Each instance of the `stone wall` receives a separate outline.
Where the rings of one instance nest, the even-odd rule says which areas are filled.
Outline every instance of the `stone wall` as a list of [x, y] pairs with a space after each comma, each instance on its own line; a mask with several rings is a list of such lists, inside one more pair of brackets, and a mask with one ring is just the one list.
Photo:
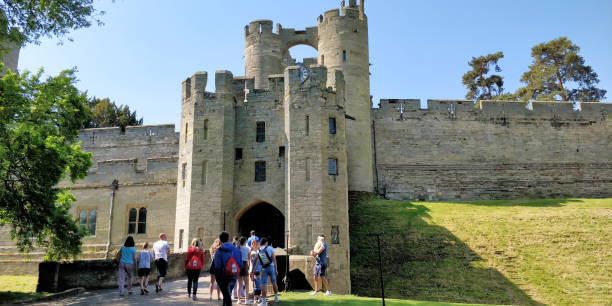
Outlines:
[[420, 200], [476, 199], [575, 197], [612, 197], [612, 122], [608, 116], [612, 111], [612, 104], [602, 103], [582, 103], [580, 111], [573, 111], [571, 103], [545, 102], [532, 103], [508, 102], [482, 102], [477, 105], [470, 101], [450, 101], [428, 100], [428, 109], [420, 109], [419, 100], [381, 100], [380, 108], [373, 110], [375, 128], [377, 185], [379, 191], [391, 199]]
[[[58, 292], [73, 288], [80, 287], [91, 290], [111, 288], [118, 288], [118, 264], [111, 260], [90, 260], [86, 261], [61, 262], [50, 262], [48, 261], [39, 263], [39, 276], [37, 288], [37, 292]], [[169, 255], [168, 262], [168, 269], [166, 279], [180, 278], [185, 276], [184, 263], [185, 254], [181, 253], [175, 253]], [[157, 271], [155, 264], [151, 264], [150, 279], [150, 283], [156, 280]], [[138, 284], [140, 278], [134, 273], [133, 284]], [[207, 251], [206, 265], [210, 264], [210, 258]]]

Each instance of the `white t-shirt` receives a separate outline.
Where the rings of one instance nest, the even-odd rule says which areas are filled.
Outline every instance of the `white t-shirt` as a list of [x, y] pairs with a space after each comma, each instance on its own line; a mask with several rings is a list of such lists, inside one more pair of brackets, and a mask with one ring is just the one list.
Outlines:
[[154, 252], [155, 256], [155, 260], [160, 259], [168, 260], [167, 255], [167, 250], [171, 249], [170, 248], [170, 246], [168, 242], [163, 240], [158, 240], [160, 241], [155, 242], [152, 249]]

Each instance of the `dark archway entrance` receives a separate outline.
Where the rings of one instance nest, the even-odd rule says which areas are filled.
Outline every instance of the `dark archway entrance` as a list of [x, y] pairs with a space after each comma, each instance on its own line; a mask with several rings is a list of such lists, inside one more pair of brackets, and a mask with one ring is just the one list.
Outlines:
[[282, 213], [272, 205], [263, 201], [262, 203], [257, 204], [245, 212], [238, 221], [238, 229], [241, 236], [248, 237], [251, 230], [255, 230], [258, 237], [268, 237], [272, 246], [284, 248], [285, 246], [285, 219]]

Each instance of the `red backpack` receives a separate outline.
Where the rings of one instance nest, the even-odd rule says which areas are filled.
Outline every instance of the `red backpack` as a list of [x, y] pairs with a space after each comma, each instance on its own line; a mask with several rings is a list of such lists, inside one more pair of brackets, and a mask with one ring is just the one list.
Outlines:
[[203, 252], [199, 251], [195, 251], [189, 259], [185, 267], [185, 269], [190, 270], [196, 269], [201, 270], [204, 264], [202, 261], [200, 254]]
[[240, 267], [232, 255], [231, 255], [227, 261], [225, 268], [225, 276], [232, 277], [236, 277], [240, 275]]

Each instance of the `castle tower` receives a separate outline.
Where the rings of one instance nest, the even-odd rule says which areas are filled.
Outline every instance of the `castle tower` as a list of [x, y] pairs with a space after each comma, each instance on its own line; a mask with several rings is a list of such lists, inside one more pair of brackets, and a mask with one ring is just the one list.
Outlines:
[[272, 32], [273, 24], [272, 20], [257, 20], [251, 22], [245, 29], [245, 62], [246, 76], [255, 79], [255, 89], [265, 89], [268, 85], [267, 79], [269, 75], [282, 73], [281, 66], [282, 55], [281, 52], [281, 39], [279, 35]]
[[179, 146], [176, 213], [174, 251], [186, 251], [191, 240], [196, 237], [202, 238], [205, 245], [209, 245], [223, 228], [225, 222], [223, 213], [231, 211], [233, 195], [233, 160], [235, 117], [232, 87], [233, 77], [231, 73], [226, 71], [217, 71], [215, 75], [216, 93], [205, 92], [207, 72], [198, 72], [183, 82], [182, 107], [182, 115]]
[[328, 72], [324, 66], [311, 66], [311, 77], [302, 84], [300, 80], [300, 66], [290, 66], [285, 71], [285, 97], [284, 101], [285, 123], [285, 132], [287, 139], [288, 151], [286, 185], [286, 204], [289, 244], [292, 254], [308, 254], [318, 234], [325, 234], [328, 245], [328, 257], [330, 261], [328, 278], [335, 291], [342, 293], [350, 293], [350, 255], [348, 211], [348, 182], [346, 148], [346, 122], [344, 108], [344, 82], [340, 70], [334, 73], [335, 92], [326, 87]]
[[10, 42], [6, 43], [7, 47], [0, 46], [0, 62], [4, 62], [4, 71], [3, 71], [0, 71], [0, 76], [3, 76], [5, 70], [10, 70], [13, 72], [17, 72], [18, 63], [20, 50], [20, 46]]
[[342, 15], [340, 15], [340, 10], [336, 9], [325, 12], [324, 17], [319, 17], [318, 32], [319, 37], [318, 42], [319, 64], [328, 67], [328, 86], [334, 86], [336, 70], [342, 71], [346, 85], [346, 114], [352, 118], [347, 121], [347, 143], [349, 182], [349, 190], [356, 191], [372, 191], [374, 178], [373, 173], [373, 157], [372, 144], [370, 83], [369, 74], [368, 27], [367, 18], [364, 12], [364, 0], [358, 6], [356, 0], [350, 0], [348, 6], [344, 6], [343, 0]]

